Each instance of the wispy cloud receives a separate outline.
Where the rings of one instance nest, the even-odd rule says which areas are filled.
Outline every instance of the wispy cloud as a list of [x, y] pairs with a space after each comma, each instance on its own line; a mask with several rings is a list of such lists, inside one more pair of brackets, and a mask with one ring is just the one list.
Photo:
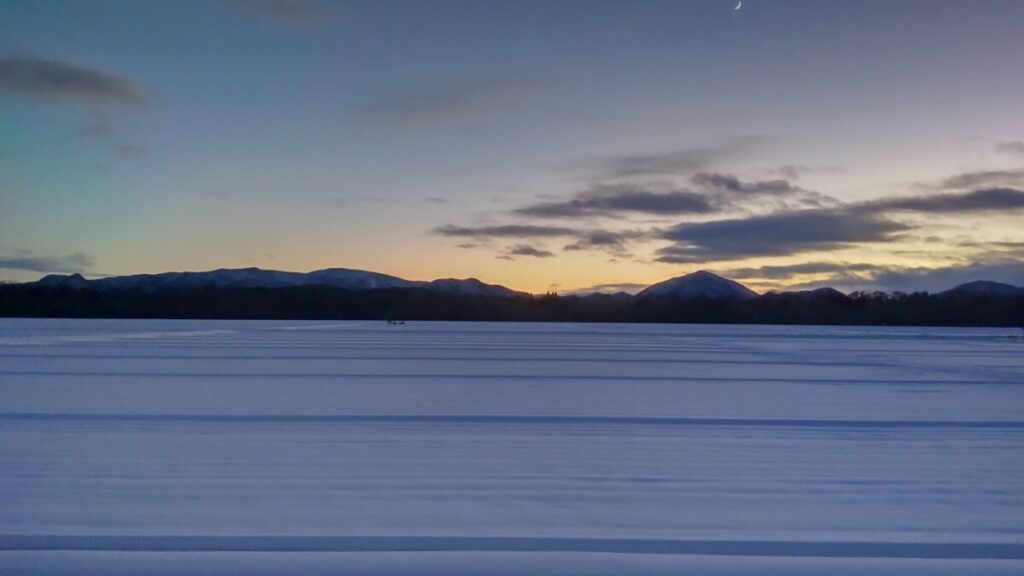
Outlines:
[[957, 190], [1015, 186], [1024, 187], [1024, 169], [979, 171], [958, 174], [940, 181], [935, 187], [946, 190]]
[[997, 150], [1000, 152], [1020, 155], [1024, 155], [1024, 141], [1010, 141], [997, 144]]
[[796, 276], [809, 275], [832, 274], [844, 272], [872, 272], [878, 270], [878, 265], [866, 263], [832, 262], [804, 262], [790, 265], [774, 265], [755, 267], [736, 268], [723, 270], [722, 274], [730, 278], [741, 280], [751, 279], [788, 280]]
[[631, 184], [600, 184], [593, 187], [571, 199], [563, 202], [552, 202], [533, 204], [513, 211], [519, 215], [549, 218], [569, 218], [603, 216], [611, 216], [622, 212], [656, 215], [705, 214], [713, 212], [716, 208], [706, 196], [684, 189], [657, 191]]
[[540, 258], [550, 258], [555, 255], [550, 251], [526, 244], [518, 244], [511, 247], [505, 254], [509, 256], [524, 256]]
[[546, 218], [620, 217], [631, 214], [661, 216], [703, 215], [728, 211], [767, 199], [775, 201], [782, 207], [819, 207], [835, 204], [835, 200], [824, 195], [795, 186], [786, 180], [744, 181], [732, 174], [701, 172], [691, 177], [691, 183], [701, 191], [696, 191], [664, 183], [644, 184], [630, 183], [603, 183], [595, 184], [567, 200], [532, 204], [512, 211], [516, 215]]
[[574, 167], [589, 173], [594, 179], [612, 179], [689, 176], [697, 172], [708, 170], [724, 162], [751, 154], [762, 147], [767, 138], [758, 136], [747, 136], [716, 146], [686, 148], [641, 154], [627, 154], [600, 156], [581, 159], [574, 163]]
[[12, 257], [0, 257], [0, 268], [45, 273], [72, 273], [85, 271], [95, 264], [95, 258], [81, 253], [75, 253], [63, 256], [49, 257], [36, 256], [26, 251], [20, 251]]
[[714, 164], [717, 159], [732, 154], [732, 147], [711, 147], [683, 149], [659, 153], [606, 156], [585, 159], [579, 162], [579, 166], [601, 178], [659, 177], [684, 175], [705, 169]]
[[526, 225], [511, 224], [507, 225], [484, 226], [474, 227], [464, 227], [452, 225], [445, 225], [433, 229], [433, 233], [444, 236], [478, 238], [537, 238], [568, 237], [577, 235], [577, 230], [570, 227]]
[[636, 283], [606, 283], [569, 290], [566, 293], [579, 295], [594, 294], [610, 294], [623, 293], [634, 294], [644, 289], [648, 285]]
[[795, 208], [821, 207], [838, 205], [838, 201], [833, 198], [812, 190], [801, 188], [784, 179], [761, 181], [744, 181], [734, 174], [722, 173], [700, 172], [691, 177], [691, 182], [697, 187], [718, 198], [717, 205], [724, 209], [745, 207], [768, 200], [774, 203], [777, 207], [790, 209]]
[[618, 257], [626, 257], [631, 256], [626, 246], [630, 242], [651, 237], [654, 231], [644, 230], [631, 230], [619, 231], [595, 229], [595, 230], [580, 231], [576, 241], [564, 247], [565, 251], [577, 251], [600, 250]]
[[381, 120], [405, 127], [418, 127], [436, 122], [471, 116], [483, 112], [500, 108], [507, 104], [510, 98], [524, 90], [525, 83], [504, 79], [484, 77], [464, 77], [455, 79], [423, 81], [382, 95], [365, 105], [362, 110], [364, 116]]
[[27, 57], [7, 57], [0, 60], [0, 89], [17, 96], [33, 99], [70, 99], [93, 103], [111, 103], [144, 106], [147, 101], [140, 89], [130, 79], [103, 71], [63, 62]]
[[718, 189], [737, 194], [751, 195], [766, 194], [777, 195], [793, 193], [799, 189], [791, 184], [786, 180], [778, 180], [747, 182], [741, 181], [736, 175], [717, 173], [701, 172], [692, 177], [693, 183], [712, 189]]
[[973, 212], [1019, 210], [1024, 209], [1024, 191], [1011, 188], [990, 188], [961, 193], [948, 193], [919, 196], [904, 196], [865, 202], [854, 205], [855, 209], [865, 212], [882, 213], [893, 212], [944, 213], [964, 213]]

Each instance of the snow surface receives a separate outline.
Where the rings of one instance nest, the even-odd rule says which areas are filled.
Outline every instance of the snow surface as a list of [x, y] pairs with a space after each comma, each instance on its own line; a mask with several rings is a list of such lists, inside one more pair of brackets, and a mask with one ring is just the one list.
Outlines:
[[0, 319], [0, 574], [632, 574], [1024, 574], [1024, 338], [1013, 330], [976, 329], [450, 323], [158, 321]]

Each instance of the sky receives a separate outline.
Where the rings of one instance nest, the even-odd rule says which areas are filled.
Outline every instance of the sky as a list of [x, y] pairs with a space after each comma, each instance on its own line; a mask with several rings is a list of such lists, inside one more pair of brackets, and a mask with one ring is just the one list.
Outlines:
[[32, 281], [45, 274], [80, 272], [88, 276], [249, 267], [299, 271], [338, 267], [372, 270], [412, 279], [473, 277], [527, 291], [628, 290], [700, 269], [714, 271], [761, 291], [831, 285], [844, 290], [940, 290], [976, 278], [1024, 284], [1024, 3], [1016, 0], [745, 0], [738, 11], [733, 0], [339, 1], [291, 0], [5, 1], [0, 4], [0, 281]]

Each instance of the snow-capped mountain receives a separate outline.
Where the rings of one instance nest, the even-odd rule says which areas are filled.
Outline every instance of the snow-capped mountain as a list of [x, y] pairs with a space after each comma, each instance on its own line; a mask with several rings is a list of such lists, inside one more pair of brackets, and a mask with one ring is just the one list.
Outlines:
[[705, 298], [714, 299], [745, 299], [756, 298], [758, 294], [739, 283], [716, 275], [706, 271], [700, 271], [667, 280], [650, 286], [637, 294], [637, 298], [664, 298], [687, 299]]
[[148, 291], [202, 287], [206, 286], [219, 287], [277, 288], [299, 286], [329, 286], [351, 290], [366, 290], [408, 288], [419, 288], [438, 292], [505, 297], [524, 294], [499, 285], [487, 284], [474, 278], [464, 279], [442, 279], [429, 282], [412, 281], [389, 275], [367, 271], [339, 268], [324, 269], [306, 273], [245, 268], [241, 269], [223, 269], [201, 272], [174, 272], [107, 277], [88, 281], [79, 274], [65, 275], [49, 275], [35, 283], [42, 286], [85, 288], [100, 290], [139, 290]]
[[409, 281], [398, 277], [379, 273], [358, 270], [339, 268], [332, 268], [305, 273], [303, 284], [325, 285], [354, 290], [367, 290], [397, 288], [409, 288], [421, 286], [422, 282]]
[[[330, 268], [306, 273], [244, 268], [240, 269], [222, 269], [200, 272], [174, 272], [106, 277], [90, 280], [79, 274], [50, 274], [33, 283], [39, 286], [102, 290], [129, 290], [152, 291], [203, 287], [278, 288], [300, 286], [328, 286], [350, 290], [417, 289], [469, 296], [511, 297], [529, 295], [500, 285], [488, 284], [475, 278], [458, 279], [446, 278], [429, 281], [414, 281], [375, 272], [342, 268]], [[638, 293], [635, 298], [710, 299], [740, 300], [757, 298], [758, 294], [740, 283], [706, 271], [699, 271], [651, 285]], [[983, 295], [1007, 297], [1024, 295], [1024, 288], [992, 281], [975, 281], [960, 285], [941, 293], [945, 295]], [[803, 299], [847, 299], [846, 295], [830, 286], [817, 289], [777, 293], [771, 292], [765, 295], [795, 297]]]
[[437, 279], [425, 284], [425, 288], [432, 291], [476, 296], [494, 296], [505, 297], [526, 295], [525, 293], [515, 291], [501, 285], [489, 284], [483, 282], [475, 278], [460, 279], [448, 278], [443, 279]]

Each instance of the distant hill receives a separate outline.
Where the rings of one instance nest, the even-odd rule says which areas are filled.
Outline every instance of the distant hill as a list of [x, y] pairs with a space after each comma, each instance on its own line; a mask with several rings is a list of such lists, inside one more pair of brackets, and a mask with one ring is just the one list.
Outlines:
[[1018, 287], [1008, 284], [997, 282], [981, 280], [983, 281], [975, 281], [959, 285], [942, 293], [948, 295], [965, 294], [976, 295], [1005, 296], [1024, 295], [1024, 287]]
[[[292, 289], [318, 287], [329, 287], [355, 292], [376, 292], [386, 290], [404, 290], [449, 296], [445, 305], [458, 305], [459, 299], [480, 298], [510, 298], [543, 299], [496, 284], [488, 284], [475, 278], [445, 278], [428, 281], [409, 280], [374, 272], [337, 268], [301, 273], [246, 268], [242, 269], [223, 269], [204, 272], [175, 272], [108, 277], [89, 280], [78, 274], [46, 276], [38, 281], [14, 286], [77, 290], [98, 293], [114, 291], [144, 294], [201, 289]], [[809, 320], [822, 304], [848, 304], [854, 297], [831, 287], [785, 292], [767, 292], [763, 296], [739, 283], [704, 270], [649, 285], [634, 296], [624, 292], [605, 294], [597, 292], [569, 293], [564, 298], [592, 298], [624, 306], [647, 301], [684, 302], [694, 300], [732, 302], [772, 301], [803, 308]], [[1002, 283], [983, 280], [960, 285], [931, 296], [940, 299], [1024, 298], [1024, 288]]]
[[739, 300], [757, 298], [758, 294], [741, 284], [706, 271], [700, 271], [667, 280], [650, 286], [638, 293], [636, 298], [704, 299], [716, 299]]
[[340, 268], [333, 268], [304, 273], [267, 270], [256, 268], [224, 269], [201, 272], [174, 272], [118, 276], [87, 280], [79, 274], [63, 275], [49, 275], [34, 283], [41, 286], [96, 289], [94, 290], [126, 290], [155, 291], [173, 289], [177, 290], [204, 287], [237, 288], [281, 288], [305, 286], [327, 286], [355, 291], [389, 289], [410, 289], [417, 288], [436, 292], [482, 296], [506, 297], [526, 295], [500, 285], [486, 284], [475, 278], [461, 279], [448, 278], [428, 282], [412, 281], [389, 275], [368, 271]]
[[518, 292], [500, 285], [490, 284], [485, 283], [475, 278], [459, 279], [446, 278], [434, 280], [425, 284], [424, 287], [429, 290], [437, 292], [478, 296], [489, 296], [502, 297], [525, 296], [529, 294], [522, 292]]
[[832, 287], [823, 287], [814, 289], [795, 291], [774, 292], [769, 294], [778, 297], [787, 297], [807, 300], [824, 299], [845, 299], [850, 298], [846, 294]]
[[0, 284], [0, 316], [72, 318], [209, 318], [234, 319], [385, 320], [593, 322], [712, 323], [857, 325], [1024, 326], [1024, 289], [989, 281], [972, 282], [941, 293], [906, 293], [856, 292], [846, 295], [832, 287], [761, 295], [736, 282], [702, 270], [649, 286], [634, 297], [626, 293], [608, 294], [532, 295], [471, 278], [414, 281], [375, 272], [337, 268], [301, 273], [246, 268], [109, 277], [90, 280], [78, 274], [49, 275], [34, 283]]

